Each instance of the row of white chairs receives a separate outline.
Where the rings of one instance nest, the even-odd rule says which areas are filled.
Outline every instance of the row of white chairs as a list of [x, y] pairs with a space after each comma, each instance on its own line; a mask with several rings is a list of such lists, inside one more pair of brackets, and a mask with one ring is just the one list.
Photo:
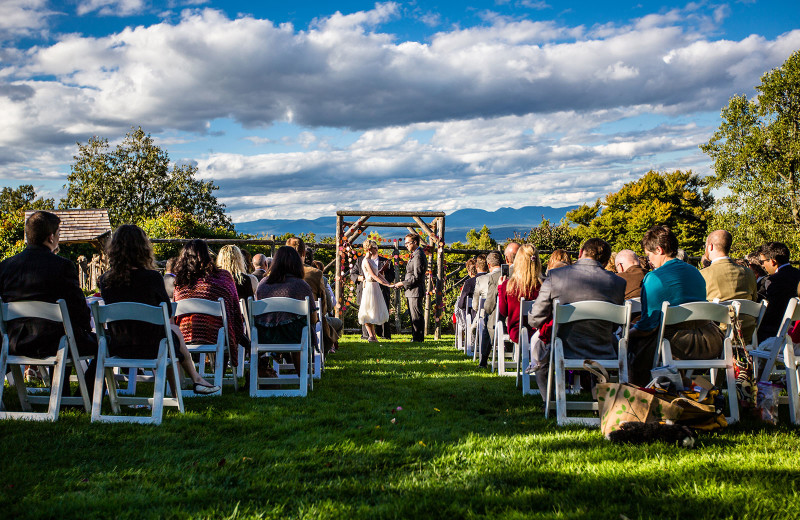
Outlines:
[[[164, 405], [175, 407], [183, 414], [183, 396], [192, 394], [178, 391], [171, 397], [165, 396], [168, 372], [176, 382], [180, 382], [180, 372], [173, 341], [167, 304], [152, 306], [135, 303], [120, 303], [105, 305], [94, 302], [91, 308], [98, 336], [97, 370], [93, 395], [89, 397], [84, 376], [84, 364], [92, 357], [79, 357], [65, 301], [61, 300], [55, 304], [40, 302], [0, 302], [0, 330], [3, 336], [0, 365], [3, 375], [10, 366], [14, 385], [20, 398], [22, 412], [5, 411], [2, 402], [3, 385], [0, 385], [0, 418], [16, 418], [34, 420], [56, 420], [63, 404], [82, 404], [91, 415], [92, 421], [117, 422], [161, 423]], [[289, 298], [272, 298], [254, 301], [251, 297], [244, 305], [251, 339], [250, 382], [250, 396], [255, 397], [295, 395], [304, 397], [314, 382], [309, 376], [314, 368], [313, 359], [319, 359], [321, 373], [321, 340], [318, 354], [311, 341], [311, 301], [307, 298], [302, 301]], [[225, 353], [232, 359], [224, 303], [205, 300], [183, 300], [175, 304], [175, 315], [200, 312], [222, 317], [223, 325], [220, 329], [217, 343], [212, 345], [188, 345], [189, 351], [198, 355], [201, 375], [207, 376], [220, 386], [227, 381], [238, 386], [237, 378], [243, 374], [244, 352], [240, 348], [239, 368], [224, 379]], [[44, 359], [9, 355], [9, 343], [6, 324], [10, 319], [39, 318], [62, 323], [65, 332], [60, 342], [56, 355]], [[156, 359], [130, 359], [109, 356], [106, 324], [120, 320], [139, 321], [165, 327]], [[258, 316], [273, 312], [285, 312], [305, 316], [306, 322], [300, 343], [279, 345], [259, 343], [255, 320]], [[280, 374], [274, 378], [258, 377], [259, 355], [267, 352], [298, 352], [301, 357], [300, 374]], [[135, 384], [139, 370], [153, 371], [153, 397], [139, 397], [118, 393], [114, 369], [128, 372], [128, 385]], [[38, 389], [26, 387], [21, 368], [26, 365], [54, 367], [49, 395], [40, 395]], [[67, 367], [75, 367], [81, 397], [62, 397], [63, 387], [69, 384]], [[122, 415], [121, 405], [148, 405], [152, 411], [150, 417]], [[113, 415], [102, 414], [104, 377]], [[215, 362], [213, 374], [205, 374], [204, 363], [212, 354]], [[47, 412], [34, 412], [30, 404], [48, 404]]]
[[[734, 300], [722, 302], [696, 302], [674, 306], [664, 301], [653, 367], [671, 365], [680, 370], [709, 370], [714, 384], [718, 370], [724, 370], [729, 412], [727, 421], [736, 422], [739, 418], [738, 400], [735, 385], [731, 314], [739, 320], [746, 315], [755, 318], [756, 332], [763, 318], [767, 302], [756, 303], [748, 300]], [[597, 402], [566, 401], [566, 370], [582, 370], [586, 358], [572, 359], [564, 357], [563, 345], [557, 330], [566, 323], [588, 319], [608, 321], [619, 325], [619, 346], [616, 360], [593, 360], [608, 370], [615, 372], [619, 381], [628, 382], [628, 336], [632, 314], [641, 312], [641, 302], [634, 298], [621, 306], [605, 302], [591, 301], [562, 305], [556, 300], [554, 304], [552, 337], [550, 343], [548, 385], [545, 401], [545, 415], [549, 416], [554, 398], [558, 425], [572, 423], [597, 424], [599, 419], [592, 417], [569, 417], [568, 410], [598, 410]], [[797, 367], [800, 363], [794, 356], [793, 344], [788, 334], [789, 326], [800, 318], [800, 300], [794, 298], [787, 308], [778, 335], [759, 346], [756, 333], [749, 340], [748, 350], [754, 361], [754, 376], [765, 382], [777, 371], [776, 367], [782, 355], [788, 395], [782, 400], [789, 405], [790, 420], [796, 424], [800, 421], [800, 404], [798, 372]], [[664, 337], [665, 327], [692, 320], [707, 320], [727, 325], [722, 354], [717, 359], [703, 360], [679, 360], [674, 358], [668, 339]], [[501, 375], [514, 375], [517, 379], [517, 387], [521, 382], [523, 394], [541, 393], [531, 387], [532, 375], [525, 370], [531, 362], [531, 344], [538, 339], [537, 332], [532, 339], [525, 333], [524, 320], [533, 305], [532, 301], [520, 299], [520, 341], [507, 353], [504, 344], [509, 340], [503, 320], [495, 321], [495, 334], [492, 340], [492, 370]], [[466, 352], [471, 340], [478, 344], [473, 349], [475, 357], [480, 349], [482, 319], [478, 319], [478, 333], [471, 338], [467, 328], [464, 343]], [[484, 309], [482, 299], [478, 309]]]

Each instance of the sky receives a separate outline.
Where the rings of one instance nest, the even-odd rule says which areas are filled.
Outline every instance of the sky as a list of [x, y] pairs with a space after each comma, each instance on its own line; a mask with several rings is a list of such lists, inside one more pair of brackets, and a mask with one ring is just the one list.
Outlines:
[[420, 210], [494, 209], [535, 205], [560, 207], [593, 201], [652, 170], [690, 170], [702, 175], [711, 174], [709, 158], [699, 150], [720, 124], [720, 111], [733, 95], [755, 96], [761, 76], [800, 49], [800, 2], [795, 0], [704, 2], [605, 2], [538, 0], [368, 2], [172, 0], [0, 0], [0, 187], [33, 184], [39, 194], [60, 199], [78, 145], [96, 135], [118, 144], [132, 127], [142, 126], [176, 163], [196, 165], [199, 177], [220, 186], [216, 193], [235, 223], [268, 218], [313, 218], [333, 215], [337, 209]]

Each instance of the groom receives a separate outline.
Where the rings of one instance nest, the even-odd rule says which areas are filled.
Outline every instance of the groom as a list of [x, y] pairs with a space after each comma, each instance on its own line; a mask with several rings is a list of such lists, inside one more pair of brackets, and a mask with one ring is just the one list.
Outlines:
[[425, 277], [427, 269], [427, 259], [420, 245], [420, 236], [416, 234], [408, 234], [405, 238], [405, 247], [412, 254], [406, 266], [405, 280], [397, 283], [393, 287], [404, 287], [409, 310], [411, 316], [412, 336], [412, 342], [424, 342], [424, 325], [423, 304], [425, 296]]

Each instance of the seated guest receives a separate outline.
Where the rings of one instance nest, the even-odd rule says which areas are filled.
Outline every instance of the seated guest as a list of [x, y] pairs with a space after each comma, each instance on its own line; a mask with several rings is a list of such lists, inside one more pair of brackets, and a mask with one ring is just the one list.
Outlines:
[[547, 267], [547, 271], [548, 275], [552, 269], [556, 269], [562, 267], [573, 264], [569, 253], [562, 249], [555, 249], [551, 254], [548, 261]]
[[[458, 314], [464, 319], [466, 319], [467, 307], [467, 298], [471, 298], [474, 292], [476, 278], [479, 274], [476, 264], [477, 258], [471, 258], [466, 261], [465, 269], [467, 270], [468, 276], [463, 285], [455, 306], [457, 315]], [[483, 260], [484, 270], [481, 274], [485, 274], [485, 257]], [[474, 316], [472, 309], [470, 307], [469, 312]]]
[[266, 259], [267, 257], [263, 254], [259, 253], [254, 255], [252, 259], [253, 270], [252, 274], [260, 281], [267, 273], [266, 264]]
[[745, 260], [756, 277], [757, 291], [758, 296], [756, 301], [760, 301], [765, 298], [766, 292], [766, 283], [769, 275], [760, 263], [760, 247], [759, 249], [746, 255]]
[[[323, 274], [322, 280], [326, 290], [332, 302], [335, 302], [335, 294], [329, 282], [328, 277]], [[322, 262], [318, 260], [314, 260], [311, 265], [322, 272], [324, 270], [324, 266]], [[330, 313], [332, 310], [329, 310]]]
[[625, 249], [616, 254], [615, 262], [618, 276], [626, 281], [625, 299], [628, 299], [640, 297], [642, 281], [646, 273], [644, 269], [641, 267], [639, 258], [633, 250]]
[[[121, 225], [114, 233], [108, 247], [109, 270], [100, 277], [98, 285], [105, 304], [124, 302], [134, 302], [158, 307], [163, 301], [172, 315], [171, 301], [166, 292], [162, 278], [154, 268], [155, 264], [151, 245], [144, 231], [136, 225]], [[108, 349], [109, 355], [125, 358], [146, 359], [153, 359], [157, 356], [160, 343], [164, 336], [163, 326], [135, 321], [122, 320], [108, 324], [109, 338]], [[179, 329], [175, 324], [171, 325], [175, 353], [182, 367], [194, 384], [194, 392], [198, 394], [211, 394], [219, 391], [219, 387], [212, 385], [198, 374]]]
[[[76, 266], [70, 261], [55, 254], [59, 246], [60, 228], [60, 218], [55, 214], [45, 211], [36, 211], [25, 221], [25, 232], [27, 247], [20, 253], [0, 262], [0, 296], [4, 302], [33, 301], [56, 303], [60, 298], [65, 300], [76, 341], [78, 353], [83, 356], [97, 355], [97, 341], [92, 329], [89, 309], [79, 284]], [[64, 332], [63, 324], [37, 318], [10, 320], [7, 328], [9, 354], [41, 358], [55, 355]], [[95, 364], [92, 360], [85, 374], [90, 395], [93, 387]], [[69, 385], [64, 385], [64, 395], [69, 395]]]
[[[743, 299], [755, 301], [757, 297], [757, 286], [755, 276], [751, 269], [739, 266], [729, 257], [732, 240], [732, 236], [727, 230], [716, 230], [708, 235], [705, 248], [705, 257], [710, 261], [710, 265], [700, 271], [706, 283], [706, 299], [710, 301], [716, 299], [723, 301], [737, 299]], [[756, 319], [751, 316], [743, 315], [741, 321], [741, 330], [744, 338], [751, 338], [755, 329]]]
[[[231, 363], [234, 366], [238, 365], [238, 351], [239, 345], [249, 348], [250, 343], [244, 332], [244, 325], [235, 284], [232, 275], [227, 271], [218, 268], [212, 259], [206, 241], [195, 239], [186, 243], [180, 253], [175, 268], [176, 277], [174, 298], [176, 302], [185, 299], [196, 298], [217, 301], [221, 296], [224, 300], [232, 356]], [[177, 322], [187, 344], [214, 344], [217, 340], [218, 331], [222, 324], [221, 318], [199, 314], [188, 314], [177, 317]]]
[[247, 300], [248, 297], [253, 297], [259, 280], [253, 275], [246, 273], [246, 265], [242, 254], [239, 248], [234, 245], [226, 245], [221, 248], [217, 257], [216, 264], [218, 268], [228, 271], [233, 277], [239, 299]]
[[800, 284], [800, 270], [790, 265], [790, 251], [785, 244], [778, 242], [767, 242], [759, 249], [759, 259], [762, 266], [768, 274], [765, 285], [763, 296], [768, 302], [764, 317], [758, 329], [758, 341], [761, 342], [768, 338], [777, 334], [784, 314], [790, 299], [798, 296], [798, 284]]
[[166, 292], [171, 301], [174, 295], [174, 286], [175, 282], [174, 265], [176, 260], [175, 256], [167, 260], [166, 263], [163, 278], [163, 280]]
[[[631, 383], [642, 386], [650, 382], [650, 371], [653, 367], [657, 347], [658, 333], [662, 316], [661, 309], [663, 302], [668, 301], [672, 306], [691, 302], [706, 301], [706, 286], [704, 278], [696, 268], [676, 258], [679, 242], [668, 226], [654, 226], [644, 234], [642, 245], [654, 270], [645, 275], [641, 292], [642, 317], [630, 330], [630, 351], [633, 358], [631, 365]], [[723, 334], [715, 323], [708, 321], [692, 321], [667, 327], [663, 336], [670, 341], [674, 357], [678, 359], [711, 359], [719, 355], [723, 347]]]
[[510, 277], [513, 273], [513, 266], [515, 259], [516, 254], [520, 247], [519, 243], [512, 241], [508, 243], [504, 249], [504, 255], [505, 263], [509, 266], [508, 271], [509, 272], [508, 276]]
[[[308, 296], [312, 310], [315, 310], [315, 298], [311, 287], [303, 280], [304, 274], [304, 268], [302, 260], [296, 249], [290, 246], [281, 246], [276, 252], [270, 274], [259, 283], [256, 294], [258, 300], [274, 297], [284, 297], [303, 300]], [[262, 315], [256, 318], [255, 325], [258, 331], [258, 343], [274, 344], [289, 343], [299, 343], [302, 338], [302, 331], [306, 324], [306, 317], [289, 313], [276, 312]], [[311, 319], [312, 330], [308, 331], [312, 342], [316, 347], [316, 335], [313, 328], [317, 321], [317, 312], [311, 312]], [[292, 361], [296, 370], [300, 371], [300, 353], [294, 352], [292, 356]]]
[[492, 339], [494, 336], [494, 326], [497, 301], [497, 289], [501, 275], [501, 266], [503, 259], [500, 253], [496, 251], [492, 251], [487, 256], [487, 264], [489, 269], [489, 273], [476, 279], [473, 297], [473, 310], [477, 312], [480, 311], [479, 305], [481, 297], [485, 297], [483, 323], [484, 323], [481, 354], [480, 365], [481, 368], [488, 368], [488, 359], [491, 349]]
[[[611, 246], [606, 242], [598, 238], [592, 238], [585, 241], [580, 250], [578, 260], [575, 264], [555, 269], [546, 277], [528, 317], [529, 325], [534, 328], [539, 328], [552, 319], [554, 302], [557, 298], [562, 305], [589, 300], [604, 301], [619, 305], [623, 305], [626, 282], [622, 279], [604, 268], [611, 256]], [[614, 330], [616, 326], [606, 321], [585, 320], [566, 324], [559, 327], [558, 336], [563, 342], [565, 356], [570, 358], [613, 359], [617, 356]], [[536, 373], [537, 383], [540, 389], [546, 388], [548, 368], [546, 361]]]
[[[341, 334], [343, 329], [343, 324], [342, 320], [328, 315], [334, 308], [334, 304], [324, 287], [322, 280], [322, 271], [309, 265], [304, 265], [304, 274], [303, 279], [311, 288], [314, 295], [314, 300], [321, 299], [322, 305], [323, 323], [322, 327], [325, 352], [328, 352], [336, 347], [338, 338]], [[291, 237], [287, 240], [286, 245], [294, 248], [298, 253], [303, 263], [305, 262], [306, 248], [304, 241], [300, 238], [296, 237]]]
[[[502, 281], [498, 286], [498, 311], [505, 321], [510, 340], [514, 343], [519, 343], [520, 333], [519, 327], [520, 317], [520, 298], [527, 300], [535, 300], [538, 295], [541, 284], [539, 277], [541, 273], [542, 267], [537, 250], [532, 244], [524, 244], [517, 252], [514, 264], [514, 271], [510, 278]], [[526, 323], [526, 331], [529, 338], [534, 330]]]

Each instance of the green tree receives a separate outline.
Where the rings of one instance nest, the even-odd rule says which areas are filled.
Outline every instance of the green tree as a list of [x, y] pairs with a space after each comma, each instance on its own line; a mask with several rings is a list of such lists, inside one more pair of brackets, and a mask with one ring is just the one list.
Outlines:
[[800, 244], [796, 228], [800, 225], [800, 51], [795, 51], [783, 65], [764, 74], [756, 89], [759, 93], [754, 101], [742, 96], [734, 96], [721, 112], [722, 123], [708, 142], [700, 148], [713, 159], [714, 176], [709, 179], [709, 186], [724, 189], [726, 193], [715, 207], [714, 225], [726, 228], [734, 234], [734, 245], [742, 252], [749, 250], [768, 240], [782, 240], [796, 249]]
[[61, 201], [60, 208], [108, 208], [112, 225], [116, 226], [124, 223], [140, 223], [155, 215], [160, 215], [174, 208], [193, 215], [198, 222], [212, 229], [221, 228], [233, 231], [232, 221], [225, 213], [223, 204], [219, 203], [213, 193], [218, 188], [213, 182], [196, 179], [197, 168], [189, 165], [171, 165], [167, 152], [155, 145], [153, 139], [139, 127], [128, 133], [122, 143], [111, 151], [107, 138], [91, 137], [86, 144], [78, 144], [79, 148], [68, 179], [66, 197]]
[[476, 232], [473, 228], [466, 234], [467, 246], [468, 249], [480, 249], [482, 250], [497, 249], [497, 243], [491, 236], [491, 232], [487, 226], [485, 224], [480, 230]]
[[[576, 251], [580, 246], [580, 240], [575, 231], [566, 220], [562, 220], [558, 225], [554, 225], [547, 219], [543, 218], [539, 226], [532, 228], [530, 232], [526, 234], [518, 236], [519, 241], [533, 244], [539, 251], [552, 251], [556, 249], [562, 249], [570, 251]], [[596, 208], [592, 214], [592, 218], [598, 213]], [[591, 221], [591, 217], [586, 222], [586, 226]], [[590, 208], [588, 205], [583, 207]]]
[[26, 210], [53, 209], [55, 205], [54, 199], [37, 198], [34, 187], [30, 185], [22, 185], [15, 189], [4, 187], [0, 193], [0, 259], [19, 253], [24, 247], [24, 214]]
[[[704, 180], [690, 171], [677, 171], [672, 172], [650, 171], [637, 181], [625, 184], [618, 192], [610, 194], [593, 206], [584, 205], [568, 213], [566, 219], [577, 224], [575, 234], [582, 241], [591, 237], [599, 237], [609, 242], [615, 250], [630, 249], [641, 252], [641, 240], [645, 231], [653, 225], [668, 225], [675, 233], [681, 247], [691, 254], [702, 254], [707, 231], [707, 222], [714, 199], [710, 194]], [[594, 209], [594, 218], [589, 218]]]
[[[143, 220], [140, 225], [150, 238], [171, 239], [204, 238], [246, 238], [224, 227], [212, 227], [202, 222], [193, 215], [179, 209], [173, 208], [157, 216]], [[154, 252], [157, 258], [164, 259], [177, 255], [183, 245], [177, 244], [153, 244]]]

